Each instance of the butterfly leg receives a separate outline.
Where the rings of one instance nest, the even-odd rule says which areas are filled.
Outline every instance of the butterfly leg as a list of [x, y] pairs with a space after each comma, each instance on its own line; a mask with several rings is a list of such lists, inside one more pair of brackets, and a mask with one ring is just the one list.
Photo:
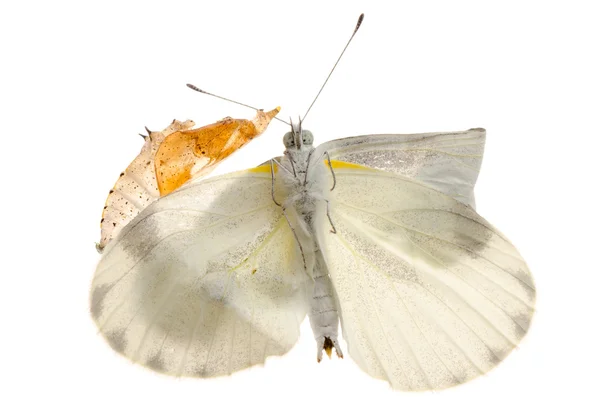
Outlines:
[[[272, 187], [271, 192], [273, 201], [276, 205], [281, 207], [281, 204], [276, 201], [275, 196], [275, 180], [274, 167], [274, 163], [276, 164], [284, 170], [292, 175], [292, 171], [289, 170], [279, 162], [275, 159], [271, 159], [270, 162], [271, 167]], [[294, 177], [296, 174], [295, 169], [292, 161], [291, 163]]]
[[336, 180], [335, 173], [332, 166], [330, 157], [328, 152], [325, 152], [328, 161], [328, 165], [331, 171], [333, 179], [333, 185], [330, 191], [333, 191], [336, 185]]
[[[272, 186], [271, 193], [273, 202], [278, 206], [280, 207], [282, 206], [280, 203], [279, 204], [275, 198], [275, 184], [274, 165], [274, 159], [271, 159], [270, 162], [271, 168]], [[284, 214], [285, 216], [285, 211]], [[288, 222], [289, 224], [289, 219]]]
[[282, 207], [283, 214], [292, 232], [299, 247], [303, 262], [303, 264], [306, 271], [307, 267], [307, 264], [306, 259], [302, 245], [295, 230], [290, 221], [286, 213], [285, 208], [286, 207]]
[[296, 172], [295, 168], [294, 163], [293, 161], [290, 161], [290, 164], [292, 168], [292, 170], [290, 170], [277, 160], [275, 158], [271, 159], [271, 163], [273, 163], [273, 162], [291, 175], [294, 175], [292, 176], [296, 177]]
[[274, 168], [273, 164], [275, 159], [271, 159], [271, 165], [272, 187], [271, 191], [272, 195], [272, 199], [274, 203], [278, 206], [282, 208], [283, 215], [287, 222], [290, 228], [299, 247], [301, 254], [305, 271], [307, 268], [307, 263], [303, 248], [295, 229], [292, 225], [288, 217], [286, 212], [286, 208], [275, 199], [275, 181]]
[[328, 200], [324, 200], [326, 201], [327, 209], [327, 216], [329, 220], [330, 224], [332, 228], [332, 230], [330, 230], [331, 233], [336, 234], [337, 232], [335, 227], [332, 221], [330, 214], [329, 202]]

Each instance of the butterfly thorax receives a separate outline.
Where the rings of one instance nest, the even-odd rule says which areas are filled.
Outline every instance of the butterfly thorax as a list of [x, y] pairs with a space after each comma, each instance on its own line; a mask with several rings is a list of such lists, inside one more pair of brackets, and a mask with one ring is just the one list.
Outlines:
[[314, 217], [320, 202], [324, 202], [328, 191], [326, 187], [327, 181], [327, 170], [322, 160], [322, 156], [318, 156], [312, 144], [312, 134], [307, 131], [302, 131], [305, 133], [303, 142], [298, 145], [287, 141], [283, 160], [276, 176], [281, 183], [284, 196], [283, 207], [288, 208], [294, 208], [299, 216], [308, 225], [307, 230], [312, 235]]

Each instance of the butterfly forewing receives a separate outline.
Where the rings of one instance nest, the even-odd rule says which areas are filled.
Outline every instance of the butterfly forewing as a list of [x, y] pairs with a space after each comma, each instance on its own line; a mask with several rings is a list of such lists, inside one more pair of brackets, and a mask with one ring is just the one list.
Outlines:
[[269, 172], [246, 171], [194, 183], [162, 198], [144, 210], [108, 247], [97, 268], [92, 285], [91, 311], [100, 331], [114, 349], [128, 358], [160, 372], [174, 375], [207, 377], [227, 374], [265, 361], [267, 356], [284, 354], [295, 344], [307, 307], [305, 286], [308, 281], [290, 231], [270, 196], [271, 182]]
[[513, 245], [468, 206], [420, 182], [387, 172], [341, 165], [335, 168], [337, 185], [331, 196], [331, 219], [337, 230], [335, 235], [325, 227], [316, 234], [338, 298], [344, 337], [347, 341], [350, 355], [364, 371], [375, 377], [387, 380], [394, 388], [404, 390], [422, 390], [441, 389], [465, 382], [490, 370], [506, 357], [525, 335], [534, 312], [535, 289], [529, 269]]

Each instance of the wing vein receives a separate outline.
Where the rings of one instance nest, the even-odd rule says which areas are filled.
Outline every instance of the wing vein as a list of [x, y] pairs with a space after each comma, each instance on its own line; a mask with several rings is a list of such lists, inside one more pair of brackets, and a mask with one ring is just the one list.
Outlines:
[[398, 291], [396, 285], [391, 281], [389, 277], [387, 277], [396, 295], [399, 299], [404, 307], [409, 316], [411, 320], [417, 328], [431, 350], [435, 354], [437, 358], [444, 366], [450, 375], [453, 377], [457, 384], [460, 383], [454, 374], [449, 368], [446, 364], [441, 358], [438, 353], [433, 347], [431, 343], [421, 328], [415, 320], [404, 300]]
[[[430, 290], [422, 284], [415, 282], [411, 280], [405, 279], [405, 281], [412, 283], [416, 286], [421, 288], [427, 293], [433, 297], [454, 314], [454, 315], [460, 322], [464, 324], [475, 337], [479, 339], [482, 344], [487, 348], [490, 353], [496, 357], [499, 361], [501, 360], [494, 351], [462, 317], [450, 306]], [[482, 370], [473, 362], [471, 358], [467, 356], [463, 349], [459, 347], [471, 362], [474, 368], [476, 368], [483, 375], [486, 371]], [[474, 308], [470, 305], [459, 295], [457, 295], [464, 303], [472, 309], [479, 314]], [[436, 321], [437, 325], [441, 327], [441, 325]], [[446, 331], [442, 328], [445, 333]]]
[[235, 338], [237, 321], [234, 319], [233, 323], [233, 327], [231, 341], [231, 350], [229, 354], [228, 366], [228, 370], [227, 373], [230, 374], [232, 373], [232, 361], [234, 346], [235, 342]]
[[[463, 348], [458, 345], [455, 339], [451, 337], [447, 331], [436, 318], [437, 317], [433, 316], [433, 321], [439, 330], [441, 330], [446, 337], [456, 348], [462, 352], [465, 357], [471, 364], [480, 374], [484, 373], [472, 360], [466, 353]], [[438, 359], [445, 367], [455, 380], [457, 384], [461, 383], [441, 358], [437, 352], [433, 347], [431, 343], [425, 335], [414, 319], [403, 299], [399, 296], [411, 318], [416, 325], [433, 352], [435, 353]], [[433, 294], [422, 285], [410, 280], [404, 280], [411, 283], [417, 286], [426, 289], [432, 296]], [[397, 295], [399, 295], [396, 284], [392, 284]], [[483, 341], [473, 332], [471, 328], [467, 326], [473, 333], [477, 337], [481, 340], [483, 344], [487, 347]], [[446, 305], [452, 312], [457, 317], [456, 313]], [[466, 325], [463, 320], [459, 318], [462, 322]], [[441, 301], [440, 299], [434, 296], [437, 299]], [[487, 348], [491, 351], [491, 349]]]
[[[137, 362], [141, 351], [143, 346], [146, 342], [146, 340], [150, 331], [154, 326], [159, 317], [164, 313], [165, 307], [172, 295], [176, 290], [177, 283], [174, 282], [169, 288], [168, 292], [161, 301], [158, 307], [152, 317], [150, 323], [146, 327], [145, 331], [135, 352], [132, 356], [132, 361]], [[139, 306], [143, 306], [143, 302], [142, 304]]]
[[232, 272], [236, 271], [242, 267], [246, 266], [249, 262], [251, 258], [254, 259], [254, 263], [256, 264], [256, 257], [265, 247], [276, 235], [279, 230], [283, 225], [283, 219], [284, 218], [280, 217], [276, 225], [270, 233], [266, 236], [264, 240], [248, 257], [243, 260], [237, 265], [227, 271]]
[[[206, 373], [209, 359], [210, 359], [212, 350], [218, 327], [219, 327], [222, 313], [223, 313], [225, 308], [223, 302], [220, 300], [215, 303], [219, 306], [217, 311], [218, 313], [214, 328], [212, 331], [211, 341], [208, 348], [205, 362], [202, 368], [202, 372]], [[224, 294], [225, 296], [225, 291]]]
[[[194, 322], [194, 326], [191, 333], [190, 337], [187, 343], [177, 372], [177, 376], [181, 376], [183, 372], [191, 346], [202, 321], [202, 313], [200, 313], [197, 320]], [[189, 289], [191, 292], [198, 282], [203, 278], [199, 277], [190, 287]]]

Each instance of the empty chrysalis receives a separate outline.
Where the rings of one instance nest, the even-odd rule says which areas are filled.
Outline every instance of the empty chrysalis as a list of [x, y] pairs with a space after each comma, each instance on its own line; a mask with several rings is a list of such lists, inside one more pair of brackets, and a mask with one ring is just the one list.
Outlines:
[[143, 136], [144, 144], [140, 153], [121, 174], [108, 195], [101, 219], [101, 239], [97, 246], [99, 252], [133, 219], [145, 208], [157, 199], [175, 190], [191, 179], [207, 175], [223, 160], [263, 132], [279, 111], [279, 107], [268, 112], [258, 110], [254, 120], [226, 118], [213, 124], [193, 129], [194, 123], [190, 120], [183, 122], [175, 120], [161, 132], [148, 131], [148, 136]]
[[[362, 370], [400, 390], [439, 390], [463, 383], [489, 372], [515, 348], [527, 333], [534, 311], [536, 291], [531, 273], [513, 244], [475, 211], [474, 186], [478, 176], [485, 144], [485, 130], [478, 128], [458, 132], [399, 135], [368, 135], [335, 140], [313, 147], [313, 133], [303, 128], [301, 120], [284, 136], [284, 154], [255, 168], [207, 179], [194, 179], [151, 204], [128, 224], [105, 251], [96, 269], [91, 290], [91, 313], [99, 329], [113, 349], [133, 361], [159, 372], [175, 376], [206, 377], [225, 375], [265, 362], [268, 356], [284, 355], [298, 340], [301, 321], [308, 315], [316, 341], [318, 362], [324, 353], [350, 357]], [[341, 338], [346, 341], [348, 352], [342, 352]]]

